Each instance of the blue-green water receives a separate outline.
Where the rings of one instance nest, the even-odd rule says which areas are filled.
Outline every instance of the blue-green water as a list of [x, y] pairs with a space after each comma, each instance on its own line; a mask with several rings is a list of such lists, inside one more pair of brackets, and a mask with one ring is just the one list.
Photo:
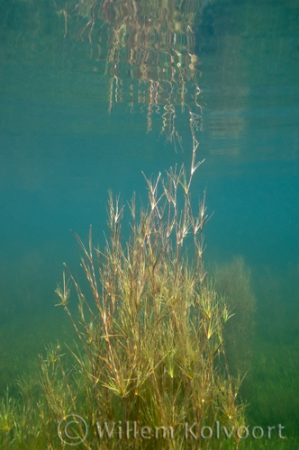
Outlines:
[[[40, 7], [36, 2], [8, 1], [0, 2], [1, 49], [0, 86], [0, 368], [0, 387], [3, 392], [7, 384], [38, 365], [37, 353], [42, 353], [45, 343], [59, 339], [70, 340], [71, 328], [63, 312], [54, 307], [56, 282], [60, 280], [64, 260], [79, 274], [79, 252], [70, 229], [87, 238], [89, 224], [93, 225], [96, 242], [101, 242], [106, 225], [107, 197], [110, 189], [126, 203], [135, 191], [141, 200], [146, 198], [146, 185], [141, 172], [153, 176], [183, 162], [189, 167], [192, 158], [188, 111], [178, 113], [177, 124], [183, 139], [183, 149], [174, 147], [161, 133], [161, 113], [153, 116], [153, 130], [147, 134], [147, 110], [136, 103], [132, 111], [127, 102], [116, 103], [108, 115], [109, 77], [104, 74], [104, 63], [91, 60], [88, 42], [76, 42], [71, 36], [64, 39], [63, 19], [55, 13], [51, 1]], [[206, 189], [208, 213], [212, 215], [206, 229], [206, 261], [208, 267], [229, 262], [240, 254], [252, 271], [252, 284], [257, 299], [256, 334], [251, 372], [244, 390], [252, 420], [287, 423], [289, 435], [297, 434], [299, 426], [298, 364], [299, 324], [299, 56], [299, 2], [294, 0], [268, 1], [239, 1], [227, 0], [207, 3], [196, 29], [196, 48], [202, 74], [198, 81], [201, 92], [198, 101], [203, 108], [200, 122], [198, 158], [206, 160], [196, 174], [192, 194], [195, 198]]]

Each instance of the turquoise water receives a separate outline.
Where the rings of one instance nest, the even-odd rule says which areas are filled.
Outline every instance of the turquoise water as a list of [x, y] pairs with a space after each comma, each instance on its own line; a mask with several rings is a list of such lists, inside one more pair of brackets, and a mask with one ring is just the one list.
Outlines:
[[[183, 162], [190, 167], [192, 145], [187, 110], [178, 113], [177, 126], [183, 142], [183, 149], [170, 144], [161, 133], [161, 112], [153, 115], [152, 131], [147, 132], [147, 110], [137, 104], [131, 109], [127, 101], [116, 102], [108, 114], [109, 77], [104, 74], [104, 62], [92, 60], [88, 42], [79, 42], [64, 34], [64, 19], [56, 14], [51, 1], [40, 7], [35, 1], [0, 1], [1, 50], [0, 87], [0, 337], [0, 388], [3, 393], [7, 384], [14, 386], [14, 379], [38, 367], [38, 354], [43, 352], [44, 345], [57, 339], [72, 340], [72, 330], [63, 312], [53, 307], [56, 302], [54, 291], [65, 261], [76, 274], [80, 273], [78, 249], [70, 229], [87, 239], [89, 224], [93, 225], [95, 243], [102, 243], [106, 222], [108, 189], [119, 195], [125, 204], [135, 191], [141, 201], [146, 199], [146, 185], [141, 172], [153, 176]], [[200, 143], [198, 159], [206, 159], [194, 178], [192, 196], [201, 195], [206, 188], [208, 213], [212, 215], [206, 229], [206, 267], [230, 262], [235, 256], [242, 256], [252, 273], [252, 284], [257, 300], [255, 323], [256, 331], [252, 367], [244, 386], [243, 396], [249, 404], [248, 411], [253, 422], [286, 424], [288, 435], [298, 434], [299, 425], [298, 364], [299, 324], [299, 161], [299, 1], [228, 1], [207, 2], [196, 27], [196, 52], [200, 61], [201, 76], [198, 81], [201, 93], [198, 99], [202, 110], [197, 137]], [[129, 83], [124, 79], [124, 92]]]

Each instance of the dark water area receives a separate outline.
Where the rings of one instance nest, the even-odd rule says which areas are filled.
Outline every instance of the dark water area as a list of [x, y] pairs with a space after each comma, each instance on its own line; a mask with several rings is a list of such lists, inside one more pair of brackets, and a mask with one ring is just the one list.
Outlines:
[[[64, 20], [47, 0], [41, 7], [35, 1], [0, 1], [0, 313], [0, 391], [4, 393], [8, 384], [14, 389], [14, 380], [38, 367], [38, 356], [49, 342], [73, 340], [72, 328], [62, 310], [53, 307], [57, 301], [54, 291], [65, 261], [80, 278], [80, 250], [70, 230], [74, 230], [86, 243], [90, 224], [94, 231], [94, 244], [104, 244], [103, 233], [106, 229], [108, 191], [113, 191], [125, 205], [136, 191], [137, 202], [146, 204], [147, 190], [142, 171], [150, 178], [183, 163], [190, 168], [192, 149], [188, 108], [183, 111], [178, 107], [176, 125], [182, 139], [182, 148], [167, 141], [163, 132], [162, 108], [152, 115], [152, 130], [147, 132], [148, 111], [146, 105], [128, 105], [129, 78], [123, 80], [122, 102], [114, 98], [112, 110], [108, 112], [110, 93], [109, 75], [105, 74], [105, 62], [90, 57], [90, 43], [74, 40], [72, 32], [64, 38]], [[211, 217], [205, 229], [205, 262], [212, 274], [215, 266], [227, 265], [237, 256], [243, 258], [251, 273], [251, 286], [256, 298], [255, 327], [252, 363], [242, 394], [247, 401], [251, 423], [285, 423], [289, 435], [298, 435], [299, 427], [298, 363], [299, 333], [299, 21], [299, 2], [294, 0], [256, 1], [215, 0], [206, 3], [195, 28], [196, 50], [200, 64], [198, 119], [198, 160], [205, 160], [196, 173], [192, 189], [192, 200], [201, 197], [206, 189], [207, 211]], [[125, 223], [129, 222], [129, 207], [125, 206]], [[76, 309], [75, 292], [71, 308]]]

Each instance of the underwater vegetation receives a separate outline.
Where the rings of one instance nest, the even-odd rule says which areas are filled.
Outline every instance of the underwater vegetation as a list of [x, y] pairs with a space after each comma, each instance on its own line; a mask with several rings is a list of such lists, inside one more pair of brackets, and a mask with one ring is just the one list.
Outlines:
[[[189, 174], [183, 167], [170, 169], [164, 178], [160, 173], [154, 181], [145, 177], [148, 190], [148, 205], [139, 209], [134, 195], [130, 205], [130, 237], [125, 236], [122, 230], [125, 211], [119, 200], [110, 193], [108, 207], [108, 230], [103, 247], [95, 247], [93, 243], [93, 231], [90, 227], [87, 245], [74, 233], [82, 253], [81, 260], [84, 280], [79, 280], [65, 263], [61, 283], [56, 287], [57, 305], [65, 311], [73, 327], [76, 338], [72, 345], [63, 345], [59, 342], [48, 346], [44, 356], [40, 356], [40, 371], [35, 377], [18, 379], [19, 397], [12, 397], [8, 390], [0, 402], [0, 446], [5, 449], [58, 449], [70, 446], [88, 449], [223, 449], [291, 449], [294, 441], [284, 439], [284, 426], [266, 422], [263, 427], [248, 425], [245, 406], [239, 395], [244, 369], [249, 370], [255, 301], [250, 285], [250, 273], [241, 257], [215, 271], [215, 282], [207, 274], [203, 261], [205, 227], [208, 220], [204, 193], [196, 208], [191, 200], [191, 188], [194, 175], [201, 162], [196, 162], [196, 148], [195, 144]], [[73, 311], [70, 305], [72, 290], [76, 292], [78, 311]]]
[[[59, 299], [56, 306], [60, 306], [66, 311], [77, 335], [77, 344], [66, 349], [58, 343], [47, 348], [45, 357], [41, 357], [41, 370], [37, 383], [23, 380], [19, 383], [23, 401], [18, 403], [7, 396], [2, 400], [0, 425], [2, 445], [6, 448], [63, 448], [71, 443], [84, 448], [126, 448], [217, 449], [228, 439], [230, 448], [238, 448], [245, 427], [244, 406], [238, 399], [240, 378], [231, 376], [225, 355], [224, 329], [230, 315], [227, 305], [208, 278], [203, 265], [204, 228], [208, 219], [204, 194], [195, 213], [191, 198], [191, 185], [194, 174], [201, 162], [196, 162], [196, 146], [193, 151], [191, 169], [188, 175], [183, 167], [171, 169], [163, 179], [160, 173], [155, 181], [145, 178], [148, 189], [148, 206], [138, 211], [134, 197], [129, 207], [131, 215], [131, 237], [124, 239], [121, 230], [124, 211], [118, 199], [109, 198], [108, 233], [105, 248], [94, 248], [91, 227], [87, 245], [75, 234], [82, 251], [81, 264], [89, 289], [82, 288], [66, 264], [61, 284], [55, 289]], [[69, 309], [71, 282], [74, 286], [78, 299], [78, 316]], [[66, 424], [71, 417], [71, 425]]]

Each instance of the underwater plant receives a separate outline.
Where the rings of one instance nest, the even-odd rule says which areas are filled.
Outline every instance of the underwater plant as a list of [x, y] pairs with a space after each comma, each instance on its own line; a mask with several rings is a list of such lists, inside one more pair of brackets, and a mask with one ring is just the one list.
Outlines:
[[[191, 200], [191, 188], [195, 172], [202, 163], [196, 160], [197, 145], [194, 144], [189, 174], [183, 167], [170, 169], [164, 179], [160, 173], [154, 181], [145, 177], [148, 190], [148, 206], [138, 209], [134, 195], [129, 207], [131, 218], [131, 231], [128, 239], [122, 232], [124, 208], [110, 193], [108, 215], [108, 233], [103, 248], [94, 247], [91, 226], [87, 246], [76, 233], [73, 233], [82, 251], [81, 264], [85, 280], [79, 282], [66, 264], [61, 282], [55, 290], [59, 299], [56, 304], [65, 310], [75, 330], [76, 342], [64, 349], [60, 343], [48, 346], [45, 357], [41, 357], [41, 369], [37, 382], [20, 380], [19, 384], [22, 402], [14, 400], [7, 395], [0, 403], [0, 442], [7, 448], [57, 449], [75, 445], [79, 448], [140, 449], [216, 449], [221, 448], [238, 449], [245, 428], [244, 406], [238, 398], [240, 379], [229, 374], [224, 342], [224, 330], [230, 315], [224, 298], [218, 295], [212, 282], [208, 277], [203, 263], [204, 231], [208, 218], [204, 193], [196, 208]], [[71, 284], [75, 287], [78, 300], [78, 313], [70, 307]]]
[[[237, 399], [239, 380], [230, 376], [226, 362], [223, 341], [223, 329], [229, 318], [227, 306], [208, 279], [203, 264], [204, 228], [208, 219], [204, 195], [194, 215], [191, 199], [191, 185], [195, 171], [202, 162], [196, 162], [196, 147], [194, 147], [190, 172], [188, 177], [184, 167], [171, 169], [163, 180], [161, 174], [153, 181], [145, 177], [148, 189], [148, 206], [138, 213], [134, 196], [130, 205], [131, 221], [131, 237], [125, 240], [121, 231], [124, 208], [110, 194], [108, 223], [109, 231], [104, 249], [94, 247], [91, 227], [87, 247], [78, 235], [74, 234], [82, 250], [81, 266], [89, 286], [89, 292], [83, 289], [66, 264], [62, 282], [56, 289], [59, 300], [58, 306], [62, 306], [72, 322], [78, 338], [77, 347], [69, 350], [76, 361], [70, 368], [62, 364], [63, 359], [59, 345], [48, 349], [48, 357], [42, 360], [41, 384], [46, 398], [47, 419], [57, 423], [77, 412], [88, 424], [89, 432], [84, 442], [85, 449], [97, 444], [102, 448], [138, 448], [201, 449], [220, 448], [231, 429], [232, 448], [237, 448], [241, 437], [236, 431], [244, 422], [243, 406]], [[74, 285], [78, 299], [79, 317], [69, 309], [70, 289], [66, 274]], [[82, 438], [84, 430], [79, 427], [75, 433], [76, 439]]]
[[[148, 190], [148, 206], [138, 209], [134, 196], [129, 206], [131, 217], [131, 230], [129, 238], [121, 231], [125, 211], [118, 198], [109, 197], [108, 224], [109, 233], [102, 248], [94, 247], [91, 227], [87, 245], [74, 233], [82, 252], [81, 264], [85, 278], [81, 280], [65, 265], [61, 284], [55, 289], [59, 299], [56, 304], [65, 310], [74, 328], [76, 339], [73, 345], [63, 346], [59, 342], [46, 347], [46, 355], [40, 358], [41, 368], [37, 378], [19, 380], [19, 398], [13, 399], [7, 391], [5, 398], [0, 400], [0, 447], [8, 450], [23, 449], [59, 449], [71, 446], [88, 449], [215, 449], [230, 450], [279, 448], [288, 450], [294, 447], [292, 437], [285, 441], [276, 435], [273, 440], [246, 440], [248, 429], [245, 422], [244, 405], [239, 398], [240, 378], [236, 375], [240, 358], [230, 353], [235, 344], [234, 331], [228, 328], [244, 305], [245, 298], [248, 310], [241, 322], [252, 316], [254, 301], [249, 282], [249, 272], [240, 257], [229, 265], [216, 271], [216, 280], [212, 282], [203, 265], [204, 231], [208, 218], [204, 194], [196, 208], [191, 199], [191, 188], [194, 175], [201, 162], [196, 162], [196, 145], [193, 150], [190, 173], [186, 174], [185, 167], [170, 169], [164, 178], [160, 173], [154, 181], [145, 177]], [[78, 313], [70, 305], [72, 284], [78, 298]]]

